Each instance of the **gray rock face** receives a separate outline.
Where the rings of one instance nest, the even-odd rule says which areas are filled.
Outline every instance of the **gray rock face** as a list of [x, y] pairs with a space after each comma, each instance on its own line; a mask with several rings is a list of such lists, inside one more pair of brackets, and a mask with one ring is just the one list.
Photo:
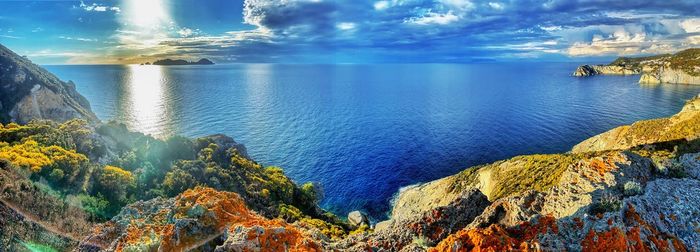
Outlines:
[[349, 223], [354, 226], [369, 225], [369, 220], [366, 214], [363, 213], [359, 211], [353, 211], [349, 213], [347, 218]]
[[582, 65], [577, 68], [573, 74], [573, 76], [580, 77], [599, 75], [633, 75], [642, 73], [641, 69], [637, 68], [618, 66], [596, 65]]
[[[685, 246], [696, 252], [700, 247], [700, 233], [697, 233], [700, 210], [700, 181], [693, 179], [661, 179], [650, 182], [647, 186], [644, 194], [639, 196], [629, 198], [625, 202], [628, 206], [626, 217], [630, 218], [634, 217], [639, 224], [647, 223], [652, 228], [648, 228], [641, 233], [648, 236], [663, 234], [668, 239], [678, 239], [682, 241]], [[634, 211], [635, 215], [631, 215], [630, 211]]]
[[655, 84], [666, 83], [683, 84], [687, 84], [700, 85], [700, 76], [694, 76], [687, 73], [681, 70], [673, 69], [669, 67], [662, 66], [654, 70], [649, 72], [645, 72], [640, 78], [639, 83], [644, 84]]
[[421, 246], [432, 246], [449, 235], [463, 228], [474, 220], [490, 203], [484, 194], [478, 190], [474, 189], [466, 191], [457, 197], [452, 203], [418, 214], [410, 216], [402, 216], [397, 219], [391, 219], [375, 227], [375, 232], [352, 235], [338, 244], [336, 248], [342, 251], [420, 251]]
[[11, 122], [26, 123], [35, 119], [46, 119], [61, 122], [76, 118], [82, 118], [95, 123], [97, 118], [90, 108], [88, 101], [76, 91], [75, 86], [72, 82], [64, 82], [44, 69], [32, 63], [27, 59], [16, 54], [0, 44], [0, 105], [0, 122]]
[[700, 179], [700, 153], [688, 153], [690, 154], [685, 154], [679, 158], [679, 163], [683, 166], [684, 170], [688, 176], [696, 179]]

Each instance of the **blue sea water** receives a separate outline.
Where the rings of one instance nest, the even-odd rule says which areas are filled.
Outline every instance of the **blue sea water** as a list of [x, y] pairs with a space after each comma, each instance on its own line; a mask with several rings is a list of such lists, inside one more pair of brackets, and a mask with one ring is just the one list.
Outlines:
[[390, 199], [401, 187], [450, 175], [472, 166], [524, 154], [565, 152], [578, 142], [617, 126], [640, 120], [672, 115], [678, 111], [686, 100], [700, 93], [700, 86], [676, 85], [638, 85], [638, 76], [598, 76], [587, 78], [569, 77], [577, 65], [570, 63], [502, 63], [494, 64], [322, 65], [245, 64], [203, 66], [118, 66], [114, 65], [46, 66], [63, 80], [74, 80], [79, 92], [86, 96], [98, 116], [103, 120], [116, 119], [126, 123], [131, 129], [162, 137], [177, 134], [193, 137], [223, 132], [246, 145], [251, 156], [264, 165], [280, 166], [297, 182], [316, 181], [323, 185], [326, 194], [321, 206], [341, 215], [357, 209], [366, 211], [376, 220], [384, 218], [390, 207]]

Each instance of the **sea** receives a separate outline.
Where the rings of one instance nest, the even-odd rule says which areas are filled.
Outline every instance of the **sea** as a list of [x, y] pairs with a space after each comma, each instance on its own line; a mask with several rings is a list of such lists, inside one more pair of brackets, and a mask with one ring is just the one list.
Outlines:
[[571, 77], [577, 63], [526, 63], [440, 64], [223, 64], [207, 66], [77, 65], [53, 65], [45, 67], [65, 81], [72, 80], [101, 120], [118, 120], [132, 129], [160, 138], [176, 135], [195, 137], [224, 133], [246, 146], [250, 156], [264, 166], [279, 166], [297, 183], [318, 182], [325, 190], [321, 206], [343, 217], [352, 210], [363, 210], [375, 221], [387, 218], [392, 199], [402, 187], [438, 179], [477, 165], [526, 154], [565, 152], [580, 141], [618, 126], [646, 119], [669, 116], [679, 111], [686, 100], [700, 93], [700, 86], [667, 84], [659, 85], [639, 85], [639, 76], [596, 76], [584, 78]]

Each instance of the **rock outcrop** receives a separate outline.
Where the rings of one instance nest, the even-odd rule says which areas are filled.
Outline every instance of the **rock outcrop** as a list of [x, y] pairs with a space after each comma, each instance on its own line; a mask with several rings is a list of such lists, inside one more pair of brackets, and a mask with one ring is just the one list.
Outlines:
[[75, 85], [71, 82], [63, 82], [55, 76], [27, 59], [16, 54], [0, 44], [0, 122], [6, 123], [11, 122], [26, 123], [34, 119], [47, 119], [61, 122], [76, 118], [82, 118], [94, 122], [98, 120], [90, 108], [89, 102], [75, 90]]
[[599, 65], [582, 65], [577, 68], [573, 74], [573, 76], [582, 77], [586, 76], [603, 75], [632, 75], [639, 74], [642, 72], [640, 68], [627, 67], [621, 66]]
[[644, 84], [676, 83], [677, 84], [700, 84], [700, 75], [692, 75], [682, 70], [676, 69], [667, 66], [663, 66], [646, 72], [640, 77], [639, 83]]
[[581, 77], [597, 75], [620, 75], [641, 74], [639, 84], [657, 84], [664, 83], [700, 85], [700, 49], [695, 48], [684, 50], [672, 55], [667, 54], [654, 56], [634, 58], [628, 58], [622, 57], [607, 65], [583, 65], [578, 67], [573, 74], [573, 76]]
[[310, 235], [299, 228], [279, 219], [269, 220], [248, 209], [242, 198], [237, 193], [222, 192], [209, 188], [198, 187], [187, 191], [174, 198], [166, 199], [159, 198], [135, 203], [126, 207], [110, 221], [101, 225], [95, 229], [94, 233], [86, 237], [80, 244], [79, 251], [93, 251], [104, 249], [111, 251], [189, 251], [195, 249], [226, 251], [321, 251], [321, 245], [312, 239]]

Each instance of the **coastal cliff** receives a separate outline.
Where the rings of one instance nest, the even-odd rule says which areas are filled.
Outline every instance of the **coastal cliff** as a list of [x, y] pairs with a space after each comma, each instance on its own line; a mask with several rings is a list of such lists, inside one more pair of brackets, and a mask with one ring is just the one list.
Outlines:
[[[462, 229], [437, 243], [429, 251], [511, 250], [560, 251], [626, 251], [630, 250], [677, 251], [696, 250], [700, 248], [700, 235], [695, 231], [697, 218], [693, 213], [700, 212], [700, 186], [700, 146], [697, 142], [700, 132], [697, 121], [700, 116], [700, 97], [687, 102], [682, 111], [672, 117], [639, 122], [629, 126], [623, 126], [585, 141], [575, 147], [573, 153], [523, 156], [467, 169], [456, 175], [404, 189], [397, 195], [389, 222], [415, 215], [415, 210], [437, 209], [449, 206], [465, 192], [475, 190], [482, 192], [491, 203], [484, 211]], [[475, 203], [471, 208], [480, 208], [480, 203]], [[377, 227], [387, 225], [380, 223]]]
[[54, 75], [23, 57], [16, 54], [0, 44], [0, 122], [11, 122], [26, 123], [34, 119], [47, 119], [62, 122], [74, 118], [81, 118], [91, 121], [97, 121], [95, 114], [91, 111], [89, 102], [75, 90], [75, 85], [71, 82], [63, 82]]
[[641, 74], [639, 84], [658, 84], [663, 83], [700, 85], [700, 49], [694, 48], [681, 51], [675, 54], [668, 54], [646, 57], [630, 58], [622, 57], [607, 65], [583, 65], [578, 67], [572, 75], [578, 77], [582, 77], [598, 75], [628, 75]]
[[603, 75], [633, 75], [641, 73], [641, 69], [637, 68], [633, 68], [621, 66], [599, 65], [582, 65], [577, 68], [573, 74], [573, 76], [582, 77], [586, 76]]

